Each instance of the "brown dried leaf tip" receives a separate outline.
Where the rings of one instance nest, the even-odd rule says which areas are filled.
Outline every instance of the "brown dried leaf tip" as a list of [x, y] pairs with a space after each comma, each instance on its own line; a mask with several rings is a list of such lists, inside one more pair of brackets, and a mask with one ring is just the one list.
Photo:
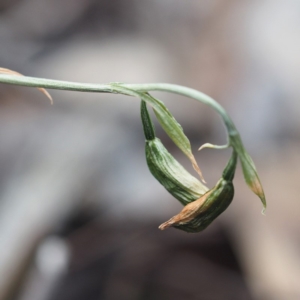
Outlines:
[[[10, 75], [21, 76], [25, 76], [21, 74], [12, 70], [4, 68], [0, 68], [0, 74]], [[46, 89], [42, 88], [36, 88], [40, 91], [50, 100], [52, 106], [53, 103], [53, 100], [51, 96]]]
[[187, 232], [194, 233], [202, 231], [218, 217], [222, 213], [228, 208], [234, 196], [234, 187], [232, 181], [233, 180], [237, 161], [237, 154], [234, 150], [224, 170], [220, 179], [214, 187], [196, 200], [186, 205], [179, 214], [176, 215], [166, 222], [160, 225], [159, 229], [163, 230], [171, 226]]
[[190, 160], [194, 169], [198, 174], [200, 178], [203, 183], [207, 183], [204, 178], [201, 170], [197, 163], [193, 154], [191, 153], [189, 157]]
[[183, 225], [188, 223], [205, 210], [206, 209], [202, 207], [204, 203], [212, 192], [214, 190], [210, 190], [198, 199], [188, 204], [183, 208], [181, 212], [170, 219], [159, 226], [159, 229], [164, 230], [169, 227], [176, 225]]

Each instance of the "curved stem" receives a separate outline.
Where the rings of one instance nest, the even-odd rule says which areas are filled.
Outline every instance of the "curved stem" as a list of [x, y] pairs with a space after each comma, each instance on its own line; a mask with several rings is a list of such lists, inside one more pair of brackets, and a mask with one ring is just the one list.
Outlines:
[[209, 96], [194, 89], [178, 85], [163, 83], [141, 84], [125, 84], [121, 83], [101, 84], [80, 83], [65, 81], [54, 80], [39, 78], [23, 76], [6, 75], [0, 74], [0, 82], [9, 84], [33, 87], [52, 89], [86, 92], [113, 93], [118, 93], [126, 95], [131, 95], [130, 90], [133, 92], [143, 93], [151, 91], [161, 91], [173, 93], [185, 96], [194, 99], [211, 107], [220, 114], [228, 131], [229, 141], [236, 136], [238, 136], [238, 132], [233, 122], [222, 106]]
[[259, 196], [265, 208], [266, 204], [265, 195], [254, 164], [251, 158], [245, 149], [239, 134], [233, 122], [222, 106], [213, 99], [205, 94], [193, 89], [173, 84], [160, 83], [146, 84], [124, 84], [120, 83], [102, 84], [77, 83], [73, 82], [53, 80], [39, 78], [2, 74], [0, 74], [0, 83], [4, 83], [23, 86], [52, 89], [87, 92], [112, 93], [116, 93], [140, 98], [150, 104], [153, 104], [152, 97], [147, 93], [150, 91], [161, 91], [173, 93], [185, 96], [201, 102], [213, 108], [222, 117], [228, 133], [228, 145], [232, 147], [237, 153], [241, 162], [245, 180], [253, 192]]
[[230, 136], [237, 135], [238, 133], [236, 128], [233, 122], [226, 112], [224, 108], [217, 102], [212, 98], [205, 94], [194, 89], [178, 85], [173, 84], [159, 83], [155, 83], [153, 84], [122, 84], [122, 86], [139, 91], [145, 91], [143, 92], [152, 91], [161, 91], [173, 93], [185, 96], [194, 99], [207, 105], [211, 107], [220, 114], [224, 122]]
[[221, 150], [219, 149], [226, 149], [230, 147], [230, 143], [228, 141], [227, 144], [223, 145], [215, 145], [208, 143], [203, 144], [198, 150], [199, 151], [200, 151], [205, 148], [217, 149]]

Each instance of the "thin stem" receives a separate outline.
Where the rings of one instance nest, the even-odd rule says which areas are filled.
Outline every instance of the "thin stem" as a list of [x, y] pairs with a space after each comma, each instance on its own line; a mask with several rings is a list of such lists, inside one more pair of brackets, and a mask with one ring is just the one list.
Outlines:
[[114, 93], [113, 89], [112, 89], [110, 84], [100, 84], [80, 83], [65, 81], [53, 80], [33, 77], [23, 76], [6, 75], [0, 74], [0, 83], [5, 83], [9, 84], [16, 85], [31, 87], [40, 87], [50, 89], [63, 90], [74, 91], [85, 92]]
[[217, 102], [212, 98], [205, 94], [194, 89], [178, 85], [173, 84], [159, 83], [152, 84], [121, 84], [129, 89], [133, 89], [137, 91], [160, 91], [169, 92], [185, 96], [194, 99], [207, 105], [211, 107], [220, 114], [225, 124], [227, 129], [230, 136], [238, 134], [238, 133], [233, 122], [226, 112], [224, 108]]
[[[259, 196], [265, 208], [266, 204], [265, 196], [256, 169], [252, 160], [245, 149], [239, 134], [233, 122], [222, 106], [210, 97], [196, 90], [182, 86], [171, 84], [162, 83], [144, 84], [124, 84], [120, 83], [100, 84], [79, 83], [38, 78], [4, 74], [0, 74], [0, 83], [5, 83], [15, 85], [52, 89], [88, 92], [111, 93], [116, 93], [136, 97], [152, 105], [159, 103], [147, 93], [150, 91], [161, 91], [173, 93], [185, 96], [196, 100], [209, 106], [219, 113], [223, 120], [228, 133], [228, 146], [231, 146], [237, 153], [241, 162], [245, 180], [253, 192]], [[187, 152], [188, 157], [190, 157], [193, 164], [194, 157], [191, 153]], [[10, 70], [0, 68], [3, 70], [10, 72]], [[224, 148], [223, 147], [213, 146], [216, 148]], [[194, 164], [198, 167], [196, 163]]]
[[74, 82], [54, 80], [31, 77], [23, 76], [6, 75], [0, 74], [0, 82], [9, 84], [33, 87], [52, 89], [86, 92], [115, 93], [134, 96], [138, 96], [142, 93], [153, 91], [161, 91], [173, 93], [185, 96], [201, 102], [211, 107], [221, 115], [227, 129], [229, 137], [229, 141], [238, 134], [234, 124], [222, 106], [209, 96], [194, 89], [178, 85], [162, 83], [144, 84], [124, 84], [120, 83], [102, 84], [78, 83]]

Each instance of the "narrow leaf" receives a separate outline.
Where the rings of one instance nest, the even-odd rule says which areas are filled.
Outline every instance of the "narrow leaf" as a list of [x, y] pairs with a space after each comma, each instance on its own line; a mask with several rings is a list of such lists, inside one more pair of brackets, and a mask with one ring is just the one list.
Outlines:
[[264, 208], [263, 210], [263, 214], [265, 210], [267, 205], [263, 188], [258, 175], [254, 164], [252, 159], [251, 158], [248, 153], [244, 153], [244, 155], [239, 157], [241, 158], [240, 159], [244, 176], [246, 182], [252, 191], [261, 199]]
[[246, 151], [239, 135], [234, 135], [236, 136], [230, 137], [230, 144], [236, 151], [237, 152], [241, 162], [244, 177], [245, 181], [250, 188], [261, 200], [263, 205], [263, 209], [262, 214], [265, 210], [267, 205], [265, 196], [263, 188], [258, 175], [257, 172], [255, 165], [252, 159], [248, 153]]
[[172, 140], [184, 154], [188, 157], [191, 162], [194, 169], [199, 175], [202, 181], [205, 183], [202, 173], [198, 165], [192, 152], [191, 145], [189, 140], [184, 133], [182, 128], [180, 124], [176, 120], [164, 104], [164, 103], [147, 93], [143, 93], [143, 100], [147, 101], [153, 108], [156, 116], [159, 122], [164, 130]]
[[229, 144], [223, 145], [214, 145], [210, 143], [206, 143], [204, 144], [197, 150], [200, 151], [205, 148], [218, 149], [226, 149], [230, 147], [230, 145]]

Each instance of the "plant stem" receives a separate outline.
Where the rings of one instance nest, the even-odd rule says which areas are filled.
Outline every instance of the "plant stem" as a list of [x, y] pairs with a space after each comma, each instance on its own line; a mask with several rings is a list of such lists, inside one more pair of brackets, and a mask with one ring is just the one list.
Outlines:
[[237, 130], [233, 122], [226, 112], [224, 108], [217, 102], [212, 98], [205, 94], [194, 89], [178, 85], [173, 84], [161, 83], [155, 83], [153, 84], [121, 84], [122, 86], [138, 91], [142, 91], [146, 92], [151, 91], [161, 91], [168, 92], [185, 96], [194, 99], [207, 105], [212, 108], [220, 114], [224, 122], [230, 136], [233, 136], [238, 134]]
[[80, 83], [65, 81], [54, 80], [39, 78], [23, 76], [6, 75], [0, 74], [0, 83], [32, 87], [63, 90], [86, 92], [111, 93], [117, 93], [126, 95], [137, 96], [141, 93], [145, 93], [151, 91], [161, 91], [173, 93], [185, 96], [201, 102], [209, 106], [219, 113], [223, 120], [229, 135], [229, 144], [231, 139], [239, 135], [234, 124], [222, 106], [209, 96], [194, 89], [178, 85], [163, 83], [141, 84], [125, 84], [121, 83], [101, 84]]
[[[79, 83], [46, 79], [14, 75], [0, 74], [0, 83], [41, 88], [75, 91], [87, 92], [110, 93], [121, 94], [136, 97], [155, 107], [159, 112], [162, 107], [162, 103], [150, 95], [148, 91], [160, 91], [174, 93], [194, 99], [207, 105], [214, 109], [222, 118], [226, 127], [228, 134], [228, 143], [224, 146], [219, 146], [208, 144], [204, 144], [203, 146], [222, 149], [231, 146], [238, 155], [241, 162], [245, 180], [252, 191], [260, 197], [265, 209], [266, 205], [265, 195], [254, 164], [251, 158], [244, 148], [241, 138], [233, 122], [222, 106], [213, 99], [205, 94], [190, 88], [173, 84], [162, 83], [144, 84], [125, 84], [121, 83], [99, 84]], [[190, 147], [190, 143], [181, 130], [177, 130], [174, 142], [183, 137], [182, 141], [186, 144], [183, 148], [179, 147], [190, 159], [195, 169], [201, 176], [201, 172], [195, 161]], [[11, 70], [0, 68], [5, 74]], [[178, 128], [176, 120], [171, 124]], [[166, 110], [162, 109], [163, 116], [165, 116]], [[12, 71], [10, 73], [16, 73]]]
[[47, 79], [25, 76], [6, 75], [0, 74], [0, 83], [5, 83], [13, 85], [17, 85], [31, 87], [35, 87], [60, 90], [87, 92], [110, 93], [115, 93], [112, 89], [110, 84], [99, 84], [81, 83], [65, 81]]

